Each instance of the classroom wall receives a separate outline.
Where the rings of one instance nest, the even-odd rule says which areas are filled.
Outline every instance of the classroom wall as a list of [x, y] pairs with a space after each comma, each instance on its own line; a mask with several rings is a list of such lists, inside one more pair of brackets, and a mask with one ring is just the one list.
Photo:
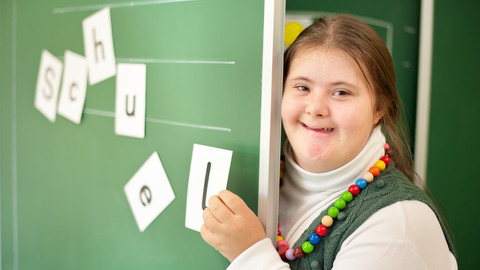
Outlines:
[[434, 23], [431, 97], [428, 151], [427, 174], [427, 183], [435, 197], [451, 227], [456, 245], [459, 269], [478, 269], [478, 252], [477, 248], [480, 238], [478, 231], [480, 227], [480, 218], [477, 214], [479, 205], [477, 192], [480, 188], [479, 176], [476, 170], [480, 164], [476, 156], [480, 151], [480, 88], [478, 83], [480, 54], [480, 39], [478, 27], [478, 12], [480, 8], [480, 2], [476, 0], [463, 0], [454, 2], [446, 0], [435, 0]]

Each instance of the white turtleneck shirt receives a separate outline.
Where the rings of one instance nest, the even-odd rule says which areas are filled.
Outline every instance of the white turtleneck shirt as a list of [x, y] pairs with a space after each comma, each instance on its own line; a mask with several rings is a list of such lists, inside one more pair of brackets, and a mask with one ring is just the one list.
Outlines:
[[[400, 201], [377, 211], [343, 242], [334, 262], [333, 269], [368, 269], [389, 269], [393, 270], [408, 269], [458, 269], [455, 258], [449, 249], [441, 227], [436, 216], [429, 206], [419, 201]], [[289, 144], [285, 145], [284, 151], [286, 168], [280, 195], [279, 210], [279, 222], [281, 232], [291, 248], [302, 234], [319, 214], [341, 196], [344, 191], [367, 171], [384, 153], [385, 138], [379, 126], [373, 130], [371, 135], [361, 152], [351, 161], [339, 168], [325, 173], [311, 173], [303, 169], [294, 161], [292, 150]], [[270, 239], [266, 238], [256, 243], [237, 257], [229, 266], [227, 270], [247, 269], [252, 270], [259, 269], [290, 269], [288, 264], [282, 261]]]

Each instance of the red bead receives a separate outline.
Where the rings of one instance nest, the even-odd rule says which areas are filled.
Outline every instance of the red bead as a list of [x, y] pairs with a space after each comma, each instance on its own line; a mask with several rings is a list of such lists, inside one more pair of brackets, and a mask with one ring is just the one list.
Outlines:
[[281, 245], [280, 247], [279, 245], [278, 252], [278, 253], [283, 260], [284, 258], [285, 260], [286, 256], [285, 254], [288, 249], [288, 245]]
[[379, 175], [380, 173], [380, 169], [376, 166], [372, 166], [369, 170], [369, 172], [373, 174], [375, 177]]
[[323, 225], [318, 225], [316, 228], [316, 234], [320, 236], [321, 237], [325, 236], [327, 233], [327, 227], [326, 227]]
[[296, 258], [300, 258], [304, 256], [304, 253], [301, 247], [296, 247], [294, 250], [294, 254]]
[[356, 185], [351, 185], [348, 190], [351, 194], [352, 193], [353, 196], [355, 196], [359, 194], [360, 192], [360, 188]]
[[390, 158], [388, 156], [384, 156], [379, 159], [383, 161], [384, 161], [387, 166], [390, 164]]
[[283, 246], [287, 247], [288, 250], [288, 244], [285, 240], [281, 240], [277, 242], [277, 247], [279, 250], [281, 246]]
[[277, 230], [277, 236], [281, 236], [281, 234], [280, 230]]

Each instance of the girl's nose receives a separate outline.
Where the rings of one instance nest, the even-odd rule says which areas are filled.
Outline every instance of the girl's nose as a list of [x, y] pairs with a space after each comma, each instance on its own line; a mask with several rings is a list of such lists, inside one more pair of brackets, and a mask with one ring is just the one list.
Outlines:
[[323, 96], [319, 93], [312, 93], [309, 97], [308, 102], [306, 108], [306, 113], [312, 116], [313, 117], [325, 117], [329, 115], [329, 107], [328, 98]]

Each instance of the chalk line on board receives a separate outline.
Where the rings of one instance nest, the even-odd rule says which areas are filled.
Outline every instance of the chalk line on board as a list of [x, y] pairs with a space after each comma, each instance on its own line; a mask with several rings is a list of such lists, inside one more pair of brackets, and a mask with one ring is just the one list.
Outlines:
[[[213, 126], [195, 124], [179, 122], [159, 119], [151, 118], [146, 118], [146, 121], [149, 122], [153, 123], [170, 125], [186, 127], [193, 128], [203, 129], [214, 130], [218, 131], [231, 132], [231, 129], [229, 128]], [[113, 112], [106, 111], [94, 109], [86, 108], [85, 107], [84, 112], [85, 114], [101, 116], [108, 117], [115, 117], [115, 113]]]
[[155, 0], [151, 1], [130, 2], [120, 3], [113, 3], [105, 4], [91, 5], [72, 7], [68, 7], [54, 8], [52, 12], [54, 14], [58, 14], [76, 12], [82, 11], [99, 10], [107, 7], [112, 8], [121, 8], [128, 7], [143, 6], [150, 5], [165, 4], [172, 3], [185, 2], [196, 1], [194, 0]]
[[183, 64], [226, 64], [231, 65], [235, 64], [235, 61], [222, 61], [200, 60], [179, 60], [157, 59], [135, 58], [115, 58], [120, 62], [141, 63], [157, 63], [161, 64], [162, 63]]
[[[183, 60], [165, 59], [161, 59], [141, 58], [116, 58], [116, 61], [122, 63], [134, 63], [157, 64], [218, 64], [233, 65], [237, 62], [233, 61], [229, 61], [209, 60]], [[64, 56], [62, 55], [58, 55], [56, 56], [59, 60], [64, 61]]]

